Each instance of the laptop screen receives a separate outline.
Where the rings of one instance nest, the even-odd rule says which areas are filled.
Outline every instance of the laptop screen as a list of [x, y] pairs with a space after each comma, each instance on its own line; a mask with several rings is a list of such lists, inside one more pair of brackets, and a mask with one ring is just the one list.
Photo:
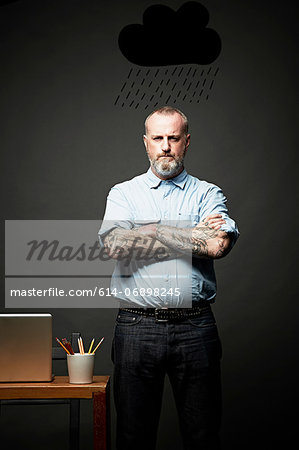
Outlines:
[[25, 314], [0, 314], [0, 382], [28, 382], [51, 381], [52, 377], [52, 314], [23, 313]]

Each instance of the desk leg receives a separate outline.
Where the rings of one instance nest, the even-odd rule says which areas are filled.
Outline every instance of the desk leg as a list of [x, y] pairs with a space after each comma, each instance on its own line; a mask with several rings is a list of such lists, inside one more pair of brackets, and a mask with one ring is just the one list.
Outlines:
[[70, 450], [79, 450], [80, 444], [80, 399], [70, 399]]
[[93, 395], [93, 406], [94, 428], [94, 450], [110, 450], [110, 399], [109, 382], [107, 385], [106, 392], [95, 392]]

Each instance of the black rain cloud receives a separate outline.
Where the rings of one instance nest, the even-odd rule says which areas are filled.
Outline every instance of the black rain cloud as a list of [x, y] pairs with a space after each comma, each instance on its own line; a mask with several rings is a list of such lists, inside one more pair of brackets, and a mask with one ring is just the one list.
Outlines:
[[207, 27], [209, 20], [209, 14], [207, 9], [198, 2], [191, 1], [185, 3], [176, 11], [164, 5], [154, 5], [147, 8], [143, 15], [143, 25], [139, 24], [132, 24], [124, 27], [119, 34], [119, 47], [123, 55], [132, 63], [141, 66], [158, 66], [192, 64], [198, 64], [202, 65], [211, 64], [219, 56], [221, 49], [221, 41], [220, 37], [216, 31]]

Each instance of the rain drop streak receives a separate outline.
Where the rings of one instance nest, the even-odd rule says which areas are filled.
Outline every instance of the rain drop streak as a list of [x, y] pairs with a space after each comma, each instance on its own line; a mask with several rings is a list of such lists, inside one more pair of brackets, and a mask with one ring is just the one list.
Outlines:
[[116, 106], [145, 110], [151, 107], [153, 109], [159, 106], [163, 106], [167, 104], [175, 104], [176, 102], [201, 103], [209, 99], [220, 68], [211, 66], [201, 70], [200, 71], [199, 66], [190, 65], [188, 66], [177, 66], [170, 69], [150, 68], [138, 68], [132, 67], [129, 72], [116, 97], [114, 104]]

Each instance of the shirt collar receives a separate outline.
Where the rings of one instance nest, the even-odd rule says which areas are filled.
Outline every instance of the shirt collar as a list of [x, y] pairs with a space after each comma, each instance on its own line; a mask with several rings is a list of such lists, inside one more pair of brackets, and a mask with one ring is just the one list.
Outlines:
[[[188, 175], [185, 169], [183, 169], [183, 170], [180, 174], [173, 178], [171, 178], [166, 181], [170, 181], [182, 189], [184, 189], [187, 179], [187, 175]], [[150, 167], [147, 172], [146, 175], [148, 183], [151, 189], [152, 188], [156, 188], [160, 185], [163, 180], [162, 180], [154, 174]]]

